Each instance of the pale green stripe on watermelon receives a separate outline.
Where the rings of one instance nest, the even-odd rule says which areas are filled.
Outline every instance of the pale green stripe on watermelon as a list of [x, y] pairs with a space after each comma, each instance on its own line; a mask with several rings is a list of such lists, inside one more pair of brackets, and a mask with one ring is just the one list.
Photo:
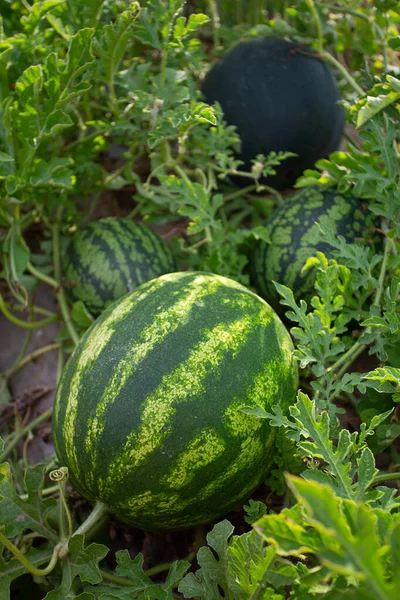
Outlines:
[[[262, 420], [248, 415], [244, 419], [244, 414], [240, 409], [245, 406], [242, 400], [236, 400], [225, 410], [226, 422], [225, 427], [236, 437], [241, 437], [240, 451], [237, 459], [232, 462], [222, 475], [200, 490], [196, 500], [200, 502], [212, 497], [217, 492], [225, 488], [227, 479], [238, 476], [242, 473], [249, 473], [249, 465], [254, 464], [254, 460], [257, 455], [261, 460], [266, 458], [266, 451], [268, 447], [272, 450], [274, 437], [266, 438], [256, 437], [255, 433], [262, 428]], [[255, 403], [264, 408], [265, 402], [269, 400], [265, 393], [265, 384], [268, 384], [268, 391], [272, 397], [277, 393], [276, 384], [271, 377], [271, 373], [268, 367], [264, 372], [259, 374], [248, 390], [248, 398], [254, 399]], [[246, 490], [250, 494], [259, 481], [259, 473], [257, 472], [248, 478], [242, 489], [230, 501], [234, 505], [247, 495]], [[280, 360], [270, 364], [272, 368], [281, 369], [283, 373], [291, 367], [289, 358], [285, 361]], [[192, 502], [180, 503], [185, 507], [190, 507]], [[184, 453], [181, 459], [184, 464]], [[274, 385], [270, 386], [273, 381]]]
[[[186, 320], [192, 308], [193, 302], [200, 302], [209, 295], [215, 293], [220, 285], [218, 280], [211, 281], [207, 288], [202, 284], [204, 279], [200, 276], [187, 287], [185, 295], [163, 311], [159, 312], [151, 324], [141, 333], [139, 342], [134, 343], [116, 367], [112, 377], [97, 405], [95, 416], [89, 420], [88, 434], [85, 442], [86, 452], [93, 457], [93, 462], [96, 463], [96, 441], [102, 433], [106, 424], [105, 419], [109, 406], [115, 399], [128, 380], [156, 345], [160, 343]], [[156, 289], [157, 284], [153, 283], [152, 290]]]
[[224, 323], [204, 332], [205, 339], [194, 348], [185, 362], [180, 364], [174, 372], [163, 377], [161, 384], [150, 396], [142, 407], [141, 425], [139, 429], [128, 436], [127, 442], [118, 455], [114, 457], [108, 477], [103, 481], [98, 482], [102, 493], [107, 494], [124, 475], [127, 465], [133, 468], [145, 462], [147, 458], [162, 442], [170, 433], [169, 423], [171, 416], [175, 414], [177, 403], [194, 401], [204, 390], [204, 379], [211, 370], [217, 371], [224, 360], [227, 352], [231, 350], [234, 356], [238, 349], [242, 347], [243, 340], [254, 327], [267, 326], [271, 319], [271, 313], [261, 313], [261, 318], [257, 319], [253, 314], [227, 325]]
[[222, 455], [225, 450], [226, 445], [217, 432], [211, 429], [205, 429], [189, 443], [185, 451], [180, 454], [171, 470], [167, 476], [163, 477], [162, 482], [173, 490], [184, 486], [191, 482], [196, 476], [197, 470], [213, 462], [218, 456]]
[[[81, 346], [82, 350], [73, 375], [69, 384], [68, 397], [68, 403], [64, 422], [65, 450], [69, 460], [75, 465], [78, 471], [80, 462], [78, 458], [76, 446], [74, 442], [74, 434], [76, 427], [77, 410], [80, 385], [86, 371], [99, 356], [104, 348], [106, 347], [114, 333], [114, 327], [109, 326], [104, 320], [95, 322], [90, 331], [90, 345]], [[132, 296], [128, 296], [120, 302], [113, 312], [113, 326], [123, 319], [130, 311], [133, 303], [137, 298], [133, 299]], [[150, 290], [141, 288], [140, 299], [143, 300], [149, 294]], [[56, 403], [56, 408], [54, 416], [56, 422], [59, 415], [60, 404]], [[57, 394], [61, 394], [64, 392], [63, 387], [65, 380], [61, 380]], [[89, 332], [83, 337], [86, 338]]]
[[[254, 456], [266, 457], [265, 448], [265, 442], [259, 437], [245, 439], [241, 442], [239, 454], [237, 460], [233, 461], [226, 471], [208, 485], [199, 490], [198, 499], [200, 501], [210, 498], [219, 490], [223, 490], [226, 485], [226, 481], [230, 478], [244, 472], [249, 473], [248, 466], [254, 463]], [[243, 497], [247, 495], [244, 490], [248, 489], [249, 491], [253, 490], [259, 480], [259, 473], [253, 473], [253, 477], [249, 476], [242, 489], [237, 493]], [[272, 444], [273, 438], [268, 441]], [[230, 502], [232, 502], [232, 498], [229, 498]], [[256, 483], [253, 482], [255, 478]]]
[[[271, 370], [274, 374], [281, 369], [283, 373], [286, 368], [290, 368], [290, 364], [282, 365], [282, 360], [277, 361], [271, 361], [266, 369], [255, 377], [254, 381], [248, 389], [246, 394], [246, 398], [251, 398], [252, 406], [257, 405], [264, 408], [266, 400], [279, 396], [279, 384], [275, 377], [271, 374]], [[242, 399], [236, 399], [225, 409], [225, 426], [233, 436], [246, 438], [253, 432], [261, 427], [262, 421], [259, 419], [254, 420], [244, 419], [242, 410], [246, 405]], [[268, 388], [268, 394], [265, 392]]]
[[[196, 481], [196, 474], [204, 467], [213, 464], [215, 458], [222, 455], [222, 442], [218, 449], [216, 439], [211, 451], [214, 451], [213, 460], [205, 460], [209, 446], [204, 447], [204, 453], [198, 452], [201, 463], [193, 463], [196, 453], [189, 453], [183, 452], [179, 459], [179, 470], [173, 471], [167, 482], [171, 488], [165, 493], [153, 494], [149, 491], [126, 501], [119, 506], [120, 511], [134, 514], [143, 511], [152, 506], [157, 506], [157, 517], [164, 527], [173, 528], [174, 524], [169, 515], [174, 512], [174, 508], [178, 506], [182, 513], [179, 517], [179, 527], [191, 526], [193, 519], [193, 508], [197, 513], [198, 522], [204, 522], [209, 517], [207, 513], [202, 514], [201, 510], [202, 502], [209, 500], [218, 492], [222, 492], [223, 498], [227, 480], [232, 477], [240, 477], [243, 481], [243, 472], [247, 475], [239, 491], [234, 495], [223, 499], [229, 506], [233, 507], [251, 493], [260, 482], [260, 471], [249, 471], [248, 466], [254, 463], [254, 456], [267, 459], [266, 446], [272, 451], [274, 437], [272, 436], [267, 443], [258, 437], [243, 440], [240, 449], [240, 457], [230, 465], [224, 473], [207, 485], [199, 488], [195, 499], [182, 500], [179, 494], [174, 491]], [[173, 472], [178, 476], [178, 483], [174, 485], [172, 477]], [[185, 517], [185, 509], [190, 509], [187, 515]], [[193, 465], [195, 469], [189, 469]], [[255, 421], [255, 417], [250, 418]], [[219, 435], [215, 433], [215, 438]], [[162, 482], [166, 481], [166, 477]]]

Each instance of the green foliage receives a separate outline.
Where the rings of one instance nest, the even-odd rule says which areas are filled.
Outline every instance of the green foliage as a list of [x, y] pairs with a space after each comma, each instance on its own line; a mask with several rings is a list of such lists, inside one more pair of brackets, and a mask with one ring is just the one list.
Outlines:
[[[307, 395], [300, 392], [295, 406], [290, 407], [290, 415], [292, 419], [283, 415], [278, 407], [273, 409], [273, 413], [258, 414], [257, 416], [270, 419], [271, 425], [285, 428], [287, 437], [295, 441], [301, 455], [307, 459], [310, 468], [302, 473], [304, 478], [328, 484], [335, 492], [337, 496], [361, 502], [377, 502], [382, 495], [378, 492], [368, 491], [378, 472], [375, 468], [374, 457], [367, 444], [367, 438], [373, 434], [375, 428], [388, 417], [389, 412], [374, 417], [368, 427], [362, 422], [360, 433], [354, 432], [350, 435], [349, 430], [332, 426], [329, 413], [325, 411], [319, 414], [315, 403], [309, 399]], [[312, 468], [316, 461], [322, 461], [323, 469], [319, 470]], [[357, 482], [353, 483], [357, 472]]]
[[68, 557], [63, 566], [62, 579], [59, 587], [47, 594], [46, 600], [61, 600], [65, 598], [74, 597], [75, 590], [77, 590], [77, 583], [75, 580], [79, 577], [80, 582], [84, 583], [88, 582], [92, 584], [101, 583], [102, 577], [98, 565], [99, 561], [105, 557], [108, 552], [108, 548], [100, 544], [92, 543], [84, 548], [84, 535], [75, 535], [70, 539], [68, 544], [69, 552]]
[[24, 483], [27, 490], [28, 496], [27, 500], [22, 500], [16, 491], [9, 463], [5, 462], [0, 465], [1, 469], [0, 474], [0, 495], [1, 501], [0, 505], [1, 511], [0, 523], [4, 524], [4, 534], [11, 538], [20, 535], [28, 529], [41, 535], [54, 542], [57, 538], [53, 528], [48, 525], [48, 517], [54, 510], [56, 503], [53, 498], [43, 500], [41, 494], [44, 484], [43, 471], [43, 466], [39, 465], [28, 469], [25, 474]]
[[280, 561], [276, 561], [276, 552], [274, 546], [266, 547], [254, 530], [241, 536], [231, 536], [233, 532], [233, 526], [227, 521], [222, 521], [207, 535], [207, 541], [213, 552], [207, 546], [200, 549], [197, 556], [197, 561], [200, 567], [195, 574], [191, 573], [184, 577], [178, 588], [185, 598], [198, 598], [206, 600], [218, 600], [225, 598], [232, 600], [238, 600], [242, 598], [280, 600], [286, 597], [281, 593], [276, 593], [276, 590], [292, 583], [297, 571], [293, 565]]
[[265, 515], [267, 511], [267, 507], [263, 502], [250, 499], [249, 501], [249, 505], [244, 505], [244, 509], [246, 513], [246, 515], [244, 518], [247, 523], [251, 524], [256, 521], [264, 515]]
[[[338, 498], [329, 486], [316, 482], [289, 476], [288, 483], [299, 503], [301, 511], [285, 510], [279, 515], [264, 516], [254, 527], [265, 540], [274, 544], [278, 555], [302, 557], [306, 555], [315, 555], [322, 566], [327, 568], [328, 573], [319, 570], [326, 579], [329, 572], [346, 577], [350, 597], [367, 599], [378, 598], [394, 599], [400, 590], [397, 568], [396, 546], [399, 533], [399, 516], [371, 509], [365, 505]], [[340, 586], [333, 586], [336, 595], [328, 597], [338, 597]]]
[[[10, 600], [11, 595], [10, 586], [13, 581], [26, 574], [26, 567], [17, 559], [13, 559], [6, 561], [0, 555], [0, 591], [4, 600]], [[49, 562], [52, 554], [51, 550], [45, 550], [39, 551], [32, 548], [25, 555], [28, 560], [36, 567], [40, 567]]]
[[[30, 571], [47, 600], [170, 599], [179, 597], [218, 600], [260, 599], [397, 600], [400, 592], [399, 568], [400, 504], [395, 488], [380, 485], [389, 478], [398, 479], [398, 455], [394, 442], [400, 434], [397, 405], [400, 400], [400, 283], [399, 38], [400, 14], [397, 0], [365, 0], [268, 2], [248, 1], [120, 0], [0, 0], [0, 208], [1, 312], [15, 324], [27, 329], [26, 341], [14, 365], [0, 377], [0, 402], [5, 412], [1, 422], [8, 461], [0, 464], [0, 597], [9, 600], [10, 587]], [[238, 536], [228, 521], [217, 523], [197, 555], [198, 568], [187, 574], [189, 562], [177, 561], [157, 581], [143, 571], [143, 557], [117, 551], [115, 573], [110, 572], [104, 560], [109, 548], [91, 541], [92, 529], [69, 531], [69, 511], [48, 482], [49, 461], [28, 469], [15, 446], [23, 429], [16, 415], [14, 432], [8, 432], [11, 396], [10, 377], [30, 358], [25, 351], [34, 329], [59, 321], [60, 373], [65, 351], [69, 353], [93, 320], [82, 303], [67, 304], [59, 262], [68, 237], [75, 229], [107, 211], [165, 227], [182, 267], [219, 273], [249, 284], [248, 261], [255, 239], [269, 240], [261, 223], [283, 199], [278, 192], [259, 183], [290, 155], [284, 151], [257, 157], [247, 175], [248, 185], [240, 190], [229, 183], [242, 164], [234, 156], [241, 142], [234, 128], [226, 126], [221, 107], [203, 104], [198, 85], [211, 62], [240, 40], [279, 35], [313, 46], [332, 68], [345, 101], [350, 139], [344, 148], [320, 161], [297, 181], [296, 187], [333, 184], [361, 198], [382, 223], [378, 231], [368, 231], [377, 248], [348, 243], [325, 228], [324, 234], [333, 251], [330, 260], [320, 252], [303, 266], [316, 272], [315, 292], [310, 302], [296, 302], [290, 289], [277, 285], [295, 344], [295, 357], [301, 368], [300, 394], [288, 413], [243, 409], [259, 418], [267, 418], [276, 429], [275, 464], [266, 482], [270, 491], [264, 502], [250, 500], [245, 508], [248, 531]], [[52, 287], [56, 307], [52, 312], [35, 305], [35, 290], [43, 283]], [[379, 473], [374, 454], [383, 453], [388, 472]], [[280, 498], [286, 507], [274, 514], [270, 497]], [[347, 419], [356, 426], [348, 431]]]

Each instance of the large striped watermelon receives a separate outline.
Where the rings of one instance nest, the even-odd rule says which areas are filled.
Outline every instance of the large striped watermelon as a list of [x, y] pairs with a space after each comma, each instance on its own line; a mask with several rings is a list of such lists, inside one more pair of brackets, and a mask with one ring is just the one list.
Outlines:
[[147, 281], [166, 273], [176, 271], [176, 263], [169, 248], [157, 234], [143, 224], [122, 218], [108, 217], [96, 221], [77, 231], [67, 247], [63, 263], [63, 273], [67, 294], [72, 302], [81, 300], [93, 315], [98, 315], [110, 303]]
[[273, 281], [283, 284], [292, 289], [296, 298], [309, 300], [314, 290], [315, 273], [310, 270], [302, 274], [302, 269], [308, 258], [314, 256], [320, 251], [330, 256], [333, 248], [325, 241], [319, 225], [331, 228], [336, 235], [341, 235], [349, 242], [364, 242], [369, 239], [379, 243], [374, 231], [379, 225], [379, 221], [369, 212], [365, 202], [349, 194], [342, 195], [336, 188], [309, 187], [292, 194], [277, 208], [266, 222], [265, 226], [270, 237], [270, 243], [259, 241], [255, 247], [251, 262], [252, 274], [255, 285], [260, 294], [277, 310], [279, 309], [279, 296], [274, 285]]
[[274, 444], [274, 430], [267, 421], [242, 412], [244, 406], [268, 408], [279, 404], [284, 411], [294, 400], [297, 387], [297, 367], [293, 360], [291, 340], [283, 324], [265, 301], [235, 281], [212, 274], [187, 272], [169, 274], [144, 284], [109, 307], [89, 329], [67, 364], [57, 391], [53, 421], [55, 446], [60, 465], [68, 466], [72, 483], [86, 498], [100, 500], [120, 519], [145, 529], [177, 529], [209, 521], [224, 514], [244, 500], [262, 481], [270, 467]]

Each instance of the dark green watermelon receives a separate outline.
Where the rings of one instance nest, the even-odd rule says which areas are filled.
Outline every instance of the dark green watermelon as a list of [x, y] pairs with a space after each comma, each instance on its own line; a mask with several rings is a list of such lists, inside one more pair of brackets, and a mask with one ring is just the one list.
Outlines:
[[163, 274], [178, 270], [176, 262], [165, 242], [153, 231], [141, 223], [122, 218], [108, 217], [91, 223], [77, 232], [68, 245], [63, 262], [63, 275], [67, 294], [72, 302], [81, 300], [93, 315], [98, 316], [107, 305], [144, 283]]
[[[345, 123], [345, 115], [343, 107], [337, 104], [340, 96], [334, 77], [326, 65], [312, 49], [284, 39], [267, 38], [249, 41], [235, 47], [207, 73], [201, 88], [206, 101], [211, 104], [217, 101], [221, 104], [228, 125], [236, 125], [242, 141], [241, 152], [237, 155], [245, 164], [247, 170], [251, 165], [251, 160], [261, 153], [267, 155], [272, 151], [290, 151], [296, 153], [298, 157], [286, 159], [277, 169], [277, 175], [264, 181], [278, 189], [289, 188], [306, 168], [311, 168], [317, 160], [328, 155], [339, 146]], [[244, 184], [248, 186], [248, 179], [240, 178]]]
[[260, 294], [275, 308], [282, 310], [273, 281], [286, 285], [294, 292], [295, 298], [309, 300], [314, 290], [315, 273], [311, 270], [303, 274], [301, 271], [308, 258], [315, 255], [318, 250], [330, 257], [332, 247], [326, 242], [317, 224], [329, 226], [336, 234], [344, 237], [349, 242], [365, 242], [366, 238], [374, 238], [374, 231], [379, 225], [379, 221], [369, 212], [365, 202], [349, 194], [342, 194], [335, 188], [308, 187], [290, 195], [272, 214], [265, 224], [271, 243], [260, 241], [256, 244], [251, 261], [253, 281]]

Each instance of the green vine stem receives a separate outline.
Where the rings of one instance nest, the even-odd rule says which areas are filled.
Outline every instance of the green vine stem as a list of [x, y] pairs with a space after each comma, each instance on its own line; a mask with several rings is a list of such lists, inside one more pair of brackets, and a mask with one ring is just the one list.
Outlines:
[[318, 51], [321, 56], [324, 52], [323, 43], [323, 36], [321, 22], [316, 8], [313, 0], [306, 0], [306, 4], [308, 7], [313, 17], [315, 23], [317, 35], [318, 45]]
[[59, 488], [60, 499], [59, 506], [59, 511], [60, 533], [61, 542], [64, 542], [67, 538], [65, 531], [65, 519], [67, 520], [68, 526], [68, 537], [72, 537], [73, 531], [72, 520], [65, 496], [65, 483], [68, 477], [68, 467], [61, 467], [61, 468], [54, 470], [49, 473], [49, 477], [51, 481], [57, 481]]
[[208, 0], [209, 9], [212, 23], [213, 31], [213, 40], [214, 52], [219, 46], [220, 42], [219, 38], [220, 20], [217, 3], [216, 0]]
[[[104, 580], [105, 580], [127, 587], [135, 585], [135, 582], [132, 580], [118, 576], [113, 574], [108, 571], [100, 569], [100, 572]], [[157, 565], [143, 572], [149, 577], [151, 577], [160, 573], [167, 571], [173, 565], [175, 561], [171, 561]], [[183, 560], [190, 562], [196, 557], [196, 552], [190, 552]]]
[[14, 374], [32, 361], [43, 355], [47, 353], [55, 350], [60, 347], [60, 343], [53, 343], [38, 349], [34, 351], [22, 358], [18, 361], [4, 374], [4, 378], [7, 380], [13, 376]]
[[[81, 534], [85, 534], [108, 512], [108, 508], [101, 501], [97, 501], [92, 511], [85, 520], [80, 526], [72, 535], [73, 536]], [[59, 546], [59, 555], [61, 559], [65, 557], [68, 553], [68, 540]]]
[[38, 577], [43, 577], [49, 575], [52, 571], [56, 565], [58, 560], [58, 545], [54, 548], [51, 559], [47, 567], [40, 569], [36, 567], [31, 562], [6, 536], [0, 531], [0, 541], [25, 567], [33, 576]]
[[29, 443], [33, 440], [33, 436], [31, 432], [29, 432], [23, 444], [23, 452], [22, 450], [24, 468], [27, 469], [29, 466], [28, 453], [27, 455], [28, 447]]
[[[170, 568], [174, 563], [176, 561], [170, 561], [172, 562], [168, 562], [157, 565], [145, 571], [146, 575], [150, 577], [166, 571], [170, 569]], [[190, 562], [196, 557], [196, 552], [194, 551], [188, 554], [183, 560]]]
[[100, 572], [102, 576], [103, 580], [105, 580], [116, 584], [122, 586], [130, 587], [134, 585], [135, 585], [134, 581], [129, 579], [118, 576], [108, 571], [101, 569], [100, 568]]
[[25, 427], [15, 433], [11, 440], [0, 457], [0, 462], [3, 462], [17, 445], [26, 435], [51, 416], [53, 411], [53, 407], [45, 411], [34, 420]]
[[[56, 484], [55, 485], [44, 488], [41, 492], [42, 497], [45, 497], [50, 496], [58, 492], [59, 490], [59, 486], [60, 485]], [[28, 495], [27, 493], [25, 494], [20, 494], [19, 498], [24, 501], [28, 500]]]
[[0, 293], [0, 310], [3, 314], [10, 322], [19, 327], [26, 329], [38, 329], [44, 327], [49, 324], [60, 320], [57, 315], [38, 321], [30, 322], [32, 321], [25, 321], [19, 318], [12, 314]]
[[61, 342], [59, 345], [58, 357], [57, 364], [57, 386], [59, 382], [62, 375], [64, 364], [64, 344]]
[[370, 23], [370, 17], [367, 15], [353, 9], [342, 7], [338, 7], [333, 5], [327, 4], [320, 4], [319, 6], [333, 12], [335, 12], [343, 14], [348, 14], [359, 18], [362, 19], [367, 22]]
[[391, 249], [391, 243], [390, 238], [386, 238], [383, 258], [379, 277], [378, 282], [378, 286], [376, 294], [372, 305], [378, 307], [380, 303], [383, 292], [384, 281], [386, 273], [388, 260]]
[[76, 330], [71, 318], [68, 307], [67, 301], [65, 297], [64, 291], [61, 287], [57, 293], [57, 297], [60, 305], [61, 312], [63, 316], [64, 321], [69, 333], [72, 340], [75, 346], [79, 344], [80, 338]]
[[324, 50], [321, 54], [322, 57], [329, 62], [339, 70], [342, 75], [351, 86], [358, 95], [363, 96], [365, 95], [364, 90], [358, 85], [354, 79], [343, 65], [329, 53]]
[[[0, 375], [0, 381], [2, 378], [6, 380], [10, 377], [9, 373], [15, 368], [19, 368], [17, 366], [23, 358], [30, 342], [32, 335], [33, 331], [30, 329], [31, 330], [27, 330], [26, 336], [19, 353], [12, 366], [2, 375]], [[30, 307], [31, 309], [31, 316], [32, 314], [32, 307]]]
[[391, 473], [389, 472], [387, 473], [380, 473], [375, 476], [373, 480], [372, 485], [383, 482], [388, 481], [400, 480], [400, 472], [395, 473]]
[[224, 196], [224, 202], [227, 202], [243, 196], [256, 190], [256, 184], [252, 184], [236, 191], [231, 193]]
[[27, 264], [27, 270], [35, 277], [39, 280], [55, 288], [59, 287], [58, 286], [58, 284], [56, 280], [42, 272], [38, 269], [33, 266], [29, 261]]
[[49, 317], [55, 317], [57, 316], [55, 313], [48, 310], [42, 307], [32, 305], [30, 306], [31, 310], [35, 313], [42, 314]]

